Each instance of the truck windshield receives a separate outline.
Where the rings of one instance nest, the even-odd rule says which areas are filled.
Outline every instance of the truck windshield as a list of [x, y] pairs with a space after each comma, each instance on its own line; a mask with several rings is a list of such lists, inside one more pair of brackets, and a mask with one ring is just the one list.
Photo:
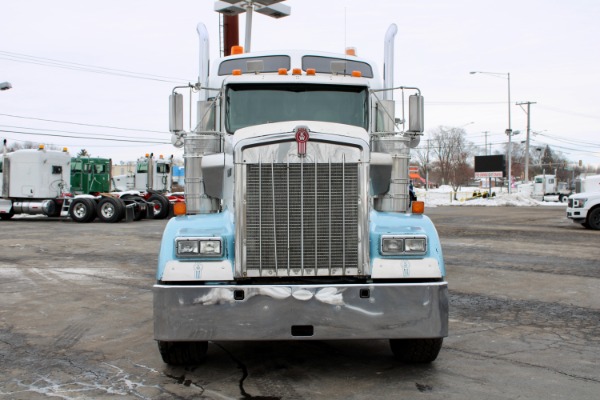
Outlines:
[[241, 128], [261, 124], [286, 121], [301, 120], [332, 122], [346, 124], [368, 129], [368, 87], [360, 86], [284, 84], [241, 84], [229, 86], [226, 93], [226, 111], [225, 124], [227, 132], [232, 133]]

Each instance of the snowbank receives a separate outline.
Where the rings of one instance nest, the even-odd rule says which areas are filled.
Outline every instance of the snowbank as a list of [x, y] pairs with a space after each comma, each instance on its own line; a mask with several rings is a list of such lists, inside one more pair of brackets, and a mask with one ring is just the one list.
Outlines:
[[506, 191], [494, 190], [495, 196], [491, 198], [474, 198], [472, 194], [480, 189], [465, 187], [456, 193], [456, 200], [454, 200], [454, 194], [450, 186], [442, 186], [439, 188], [426, 191], [423, 189], [415, 189], [416, 194], [418, 199], [425, 202], [426, 207], [447, 206], [516, 206], [520, 207], [525, 206], [549, 206], [566, 207], [566, 203], [539, 201], [535, 200], [521, 193], [516, 193], [516, 188], [510, 195]]

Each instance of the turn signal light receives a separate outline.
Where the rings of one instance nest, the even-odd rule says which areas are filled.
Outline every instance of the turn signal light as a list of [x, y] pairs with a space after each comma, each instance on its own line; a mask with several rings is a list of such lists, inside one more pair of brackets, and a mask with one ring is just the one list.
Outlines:
[[423, 201], [413, 201], [412, 204], [412, 213], [415, 214], [423, 214], [425, 206]]
[[183, 202], [177, 202], [173, 204], [173, 211], [174, 215], [178, 216], [181, 215], [185, 215], [186, 213], [186, 204]]

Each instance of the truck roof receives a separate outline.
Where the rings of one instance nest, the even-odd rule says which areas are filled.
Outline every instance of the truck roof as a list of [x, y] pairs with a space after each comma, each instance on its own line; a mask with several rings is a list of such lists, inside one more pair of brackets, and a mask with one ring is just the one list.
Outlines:
[[[231, 77], [240, 82], [268, 82], [269, 76], [274, 81], [280, 82], [285, 81], [293, 82], [329, 84], [360, 85], [368, 86], [374, 89], [379, 89], [381, 85], [381, 79], [375, 63], [358, 57], [335, 53], [295, 50], [255, 52], [229, 56], [217, 59], [213, 63], [209, 80], [209, 86], [216, 89], [220, 88], [226, 79]], [[299, 69], [303, 72], [299, 75], [292, 75], [293, 69]], [[306, 71], [313, 68], [315, 76], [307, 76]], [[283, 68], [287, 70], [287, 75], [280, 75], [278, 71]], [[360, 77], [352, 77], [353, 71], [360, 71]], [[243, 75], [234, 75], [235, 70], [239, 71]]]

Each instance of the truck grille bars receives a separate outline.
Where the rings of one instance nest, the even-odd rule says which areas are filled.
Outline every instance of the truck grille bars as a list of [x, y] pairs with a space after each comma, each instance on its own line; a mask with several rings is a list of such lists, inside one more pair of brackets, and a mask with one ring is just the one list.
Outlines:
[[245, 195], [246, 219], [245, 228], [242, 232], [245, 245], [243, 273], [249, 277], [357, 275], [359, 263], [359, 222], [358, 209], [359, 189], [358, 164], [343, 161], [334, 163], [264, 163], [246, 164], [246, 191]]

